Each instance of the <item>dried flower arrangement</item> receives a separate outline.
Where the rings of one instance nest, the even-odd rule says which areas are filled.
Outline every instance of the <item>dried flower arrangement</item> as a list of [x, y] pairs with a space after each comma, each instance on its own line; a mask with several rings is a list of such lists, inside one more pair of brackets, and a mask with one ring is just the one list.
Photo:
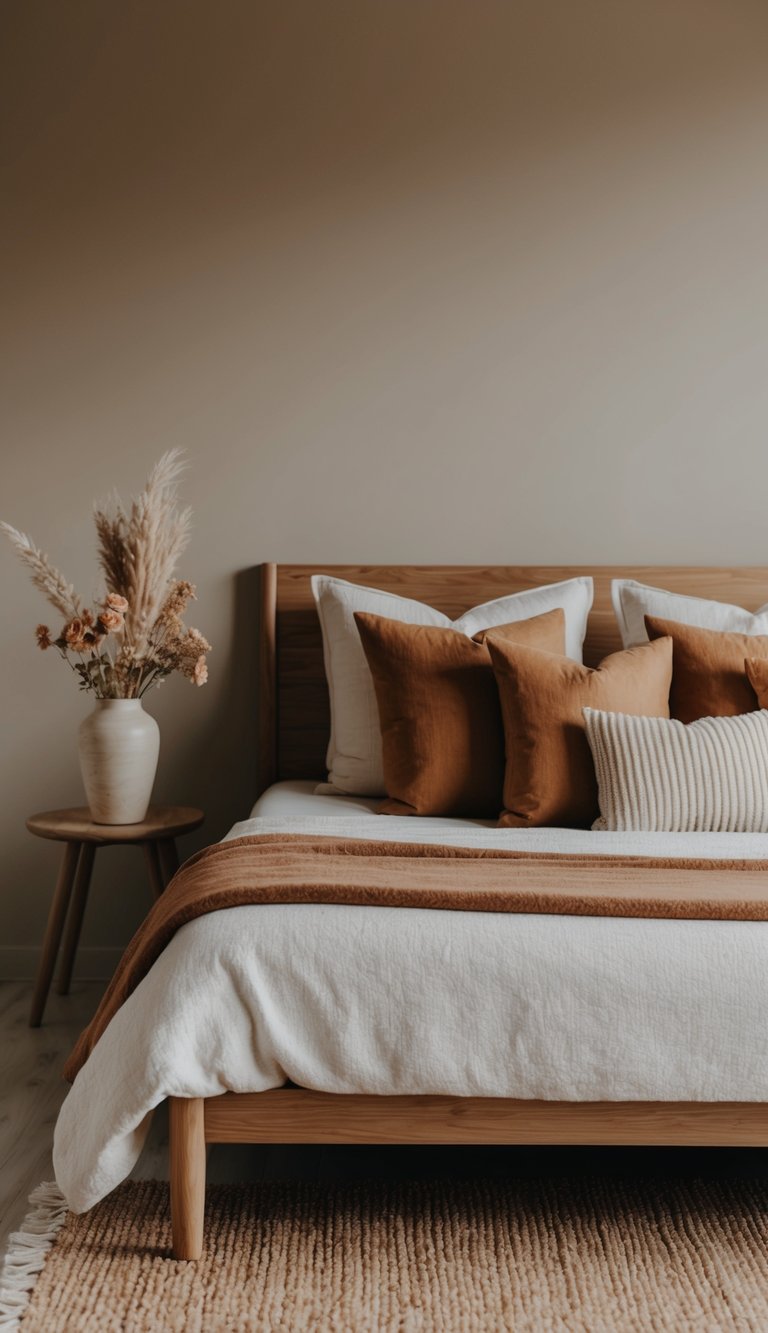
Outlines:
[[198, 630], [185, 627], [182, 618], [196, 591], [191, 583], [173, 579], [176, 565], [190, 538], [191, 510], [178, 508], [178, 480], [184, 465], [179, 449], [164, 453], [151, 472], [143, 491], [126, 512], [117, 494], [94, 506], [100, 566], [106, 581], [107, 594], [95, 609], [88, 609], [72, 587], [28, 536], [3, 521], [0, 525], [31, 572], [32, 580], [66, 621], [57, 638], [44, 624], [37, 627], [36, 638], [40, 649], [56, 648], [80, 679], [80, 689], [92, 691], [100, 699], [137, 699], [175, 670], [199, 687], [206, 683], [208, 642]]

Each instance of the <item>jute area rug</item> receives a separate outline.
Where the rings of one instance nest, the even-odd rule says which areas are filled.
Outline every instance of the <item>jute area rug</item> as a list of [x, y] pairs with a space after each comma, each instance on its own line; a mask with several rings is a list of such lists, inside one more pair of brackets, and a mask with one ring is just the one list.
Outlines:
[[570, 1183], [489, 1181], [327, 1186], [301, 1183], [211, 1187], [208, 1194], [205, 1257], [196, 1264], [171, 1260], [167, 1186], [158, 1182], [127, 1183], [88, 1215], [68, 1218], [51, 1248], [20, 1326], [24, 1333], [140, 1331], [296, 1330], [490, 1331], [606, 1331], [768, 1329], [768, 1188], [748, 1182], [625, 1182], [595, 1180]]

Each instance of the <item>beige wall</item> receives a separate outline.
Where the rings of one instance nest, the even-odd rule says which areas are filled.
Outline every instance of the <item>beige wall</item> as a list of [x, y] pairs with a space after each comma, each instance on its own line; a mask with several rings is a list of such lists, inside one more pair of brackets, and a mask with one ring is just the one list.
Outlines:
[[[235, 611], [236, 573], [264, 558], [293, 561], [622, 562], [768, 563], [768, 375], [768, 8], [759, 0], [276, 0], [275, 4], [18, 0], [4, 5], [1, 82], [5, 208], [0, 515], [31, 531], [85, 591], [95, 590], [89, 502], [114, 484], [130, 494], [162, 448], [184, 444], [192, 464], [185, 492], [196, 510], [196, 535], [183, 572], [199, 583], [198, 623], [216, 645], [205, 692], [175, 680], [150, 700], [164, 736], [158, 796], [204, 804], [211, 838], [247, 811], [251, 790], [250, 621]], [[76, 726], [88, 707], [60, 662], [35, 652], [30, 634], [45, 608], [8, 550], [0, 550], [3, 617], [0, 971], [25, 973], [41, 931], [57, 854], [23, 832], [27, 812], [81, 800], [75, 755]], [[84, 937], [91, 971], [129, 934], [147, 902], [141, 869], [128, 853], [104, 853]]]

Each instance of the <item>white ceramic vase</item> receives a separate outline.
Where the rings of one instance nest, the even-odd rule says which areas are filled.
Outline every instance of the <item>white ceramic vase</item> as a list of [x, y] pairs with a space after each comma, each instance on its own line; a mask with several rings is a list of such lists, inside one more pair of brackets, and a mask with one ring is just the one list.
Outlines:
[[140, 699], [105, 699], [98, 700], [94, 709], [83, 721], [79, 730], [79, 753], [81, 772], [92, 819], [96, 823], [120, 825], [138, 823], [144, 819], [149, 805], [158, 761], [160, 739], [157, 721], [144, 711]]

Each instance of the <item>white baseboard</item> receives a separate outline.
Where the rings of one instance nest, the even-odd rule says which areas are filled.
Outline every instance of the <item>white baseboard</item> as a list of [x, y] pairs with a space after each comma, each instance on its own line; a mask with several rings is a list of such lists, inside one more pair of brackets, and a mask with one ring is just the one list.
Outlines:
[[[107, 981], [111, 978], [123, 951], [120, 947], [80, 947], [77, 953], [74, 972], [74, 980], [82, 980]], [[35, 977], [40, 955], [40, 949], [36, 947], [22, 946], [0, 946], [0, 980], [15, 981], [31, 981]]]

